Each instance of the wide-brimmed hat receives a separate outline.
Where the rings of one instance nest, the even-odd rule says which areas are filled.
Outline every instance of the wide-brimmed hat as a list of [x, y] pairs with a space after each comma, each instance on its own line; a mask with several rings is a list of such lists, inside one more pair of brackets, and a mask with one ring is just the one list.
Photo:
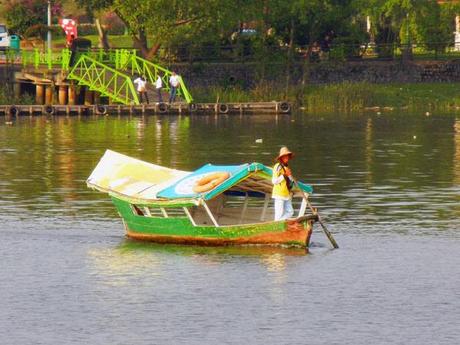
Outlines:
[[283, 146], [280, 150], [278, 157], [275, 159], [279, 160], [282, 156], [290, 155], [291, 157], [295, 154], [289, 150], [286, 146]]

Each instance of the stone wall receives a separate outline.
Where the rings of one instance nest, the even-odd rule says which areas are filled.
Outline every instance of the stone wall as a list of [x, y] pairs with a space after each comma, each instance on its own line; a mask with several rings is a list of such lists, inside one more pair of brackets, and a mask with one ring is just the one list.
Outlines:
[[[365, 81], [373, 83], [405, 83], [428, 82], [460, 82], [460, 60], [438, 62], [411, 62], [404, 64], [398, 61], [363, 61], [332, 63], [328, 62], [310, 65], [309, 82], [315, 84]], [[190, 65], [185, 64], [169, 66], [181, 74], [189, 87], [227, 86], [233, 84], [237, 84], [245, 88], [249, 87], [261, 79], [261, 67], [254, 63], [222, 64], [203, 63]], [[284, 85], [286, 78], [286, 66], [279, 64], [267, 65], [265, 72], [265, 79]], [[300, 82], [302, 75], [302, 66], [298, 64], [291, 68], [291, 79], [294, 84]]]
[[[460, 82], [460, 60], [450, 60], [452, 61], [414, 62], [403, 64], [398, 61], [362, 61], [333, 63], [329, 62], [310, 64], [309, 82], [313, 84], [336, 83], [347, 81], [354, 82], [365, 81], [375, 83], [451, 82]], [[286, 85], [286, 66], [282, 64], [271, 64], [266, 66], [265, 71], [261, 71], [261, 66], [255, 63], [202, 63], [198, 64], [179, 64], [168, 67], [182, 75], [189, 88], [201, 87], [239, 85], [243, 88], [248, 88], [257, 83], [264, 73], [266, 80], [270, 80], [275, 84]], [[0, 65], [0, 82], [11, 82], [13, 73], [22, 69], [19, 65], [8, 68], [4, 65]], [[292, 66], [290, 79], [292, 83], [299, 83], [302, 76], [302, 65], [298, 64]]]

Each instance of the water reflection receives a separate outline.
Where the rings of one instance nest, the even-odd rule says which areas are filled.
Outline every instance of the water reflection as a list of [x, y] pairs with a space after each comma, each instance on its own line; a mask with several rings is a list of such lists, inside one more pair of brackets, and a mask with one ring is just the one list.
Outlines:
[[93, 248], [87, 251], [88, 262], [88, 266], [93, 275], [105, 278], [101, 280], [104, 284], [115, 286], [129, 285], [131, 276], [147, 276], [153, 279], [161, 276], [162, 272], [161, 261], [158, 255], [154, 255], [154, 253], [148, 253], [140, 251], [128, 250], [125, 248], [108, 248]]
[[[5, 344], [55, 343], [126, 344], [176, 343], [181, 344], [267, 344], [302, 343], [309, 338], [320, 344], [334, 344], [339, 339], [345, 344], [384, 343], [417, 344], [435, 334], [439, 344], [453, 344], [458, 337], [458, 290], [459, 282], [460, 199], [460, 121], [451, 115], [435, 116], [337, 114], [322, 116], [300, 115], [274, 117], [267, 116], [121, 117], [21, 117], [8, 126], [0, 116], [0, 225], [1, 293], [0, 325], [9, 330], [2, 339]], [[107, 148], [148, 161], [186, 170], [192, 170], [207, 162], [222, 164], [256, 161], [269, 164], [281, 145], [286, 145], [297, 153], [292, 168], [298, 178], [314, 184], [313, 205], [320, 207], [323, 218], [341, 246], [341, 250], [332, 250], [321, 229], [315, 228], [309, 253], [302, 249], [262, 247], [229, 247], [219, 248], [152, 244], [125, 240], [121, 221], [107, 196], [87, 189], [84, 181]]]
[[[278, 273], [286, 269], [286, 258], [307, 256], [308, 252], [307, 248], [290, 248], [263, 246], [241, 246], [211, 247], [148, 243], [125, 239], [115, 248], [92, 248], [88, 251], [87, 255], [93, 274], [106, 277], [105, 283], [113, 285], [123, 285], [128, 283], [128, 277], [149, 275], [154, 279], [162, 275], [163, 270], [167, 270], [168, 257], [175, 256], [187, 257], [190, 264], [196, 264], [204, 267], [219, 266], [234, 262], [238, 258], [257, 262], [269, 272]], [[284, 282], [283, 276], [276, 275], [274, 280], [279, 283]]]
[[[281, 145], [287, 145], [297, 153], [292, 168], [299, 179], [312, 183], [315, 187], [314, 204], [320, 207], [335, 231], [369, 231], [367, 225], [374, 229], [376, 224], [389, 224], [382, 228], [386, 231], [409, 231], [411, 227], [430, 232], [439, 229], [451, 229], [458, 224], [459, 215], [460, 147], [460, 120], [448, 115], [427, 117], [395, 114], [382, 116], [350, 115], [326, 116], [299, 115], [275, 117], [267, 116], [209, 116], [79, 117], [21, 117], [10, 126], [0, 119], [0, 191], [4, 204], [12, 213], [32, 216], [55, 215], [77, 217], [117, 217], [107, 197], [87, 189], [84, 182], [102, 154], [108, 148], [154, 163], [184, 170], [193, 170], [206, 163], [224, 164], [257, 161], [270, 165], [275, 154]], [[351, 229], [346, 224], [360, 224]], [[389, 225], [397, 222], [397, 227]]]
[[215, 256], [217, 263], [221, 263], [225, 262], [225, 257], [251, 257], [260, 258], [265, 261], [268, 257], [267, 266], [273, 267], [273, 270], [277, 270], [276, 267], [281, 268], [285, 265], [282, 259], [286, 256], [304, 256], [308, 254], [307, 248], [297, 248], [273, 246], [223, 246], [219, 247], [207, 246], [164, 244], [159, 244], [147, 242], [143, 242], [126, 239], [116, 247], [116, 251], [121, 254], [130, 253], [130, 254], [137, 253], [163, 254], [172, 255], [188, 256], [197, 258], [204, 256], [211, 258]]
[[459, 185], [460, 185], [460, 119], [457, 119], [454, 124], [454, 135], [455, 149], [455, 153], [453, 157], [454, 184]]

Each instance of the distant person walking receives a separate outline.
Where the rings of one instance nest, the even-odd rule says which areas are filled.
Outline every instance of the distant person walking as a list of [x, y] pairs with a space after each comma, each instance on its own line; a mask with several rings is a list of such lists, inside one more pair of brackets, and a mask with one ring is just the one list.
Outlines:
[[158, 77], [155, 83], [155, 87], [157, 92], [158, 98], [158, 102], [162, 103], [163, 102], [162, 97], [162, 93], [163, 83], [162, 79], [160, 75], [158, 75]]
[[147, 104], [149, 104], [149, 101], [147, 91], [147, 83], [145, 77], [141, 76], [140, 76], [133, 81], [136, 85], [137, 83], [137, 90], [139, 95], [139, 99], [140, 103], [143, 103], [143, 97], [144, 95]]
[[174, 72], [173, 71], [169, 79], [170, 87], [170, 94], [169, 103], [173, 103], [175, 99], [177, 92], [177, 88], [179, 87], [180, 83], [180, 77]]

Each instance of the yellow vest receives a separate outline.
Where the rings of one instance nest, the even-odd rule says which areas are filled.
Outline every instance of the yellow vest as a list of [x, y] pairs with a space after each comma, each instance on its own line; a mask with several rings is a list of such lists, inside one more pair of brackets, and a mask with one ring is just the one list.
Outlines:
[[[289, 198], [290, 196], [290, 192], [287, 186], [286, 181], [283, 177], [282, 182], [278, 184], [274, 184], [272, 192], [272, 197], [276, 197]], [[280, 163], [276, 163], [273, 168], [273, 174], [274, 178], [278, 178], [279, 176], [283, 175], [284, 171]]]

